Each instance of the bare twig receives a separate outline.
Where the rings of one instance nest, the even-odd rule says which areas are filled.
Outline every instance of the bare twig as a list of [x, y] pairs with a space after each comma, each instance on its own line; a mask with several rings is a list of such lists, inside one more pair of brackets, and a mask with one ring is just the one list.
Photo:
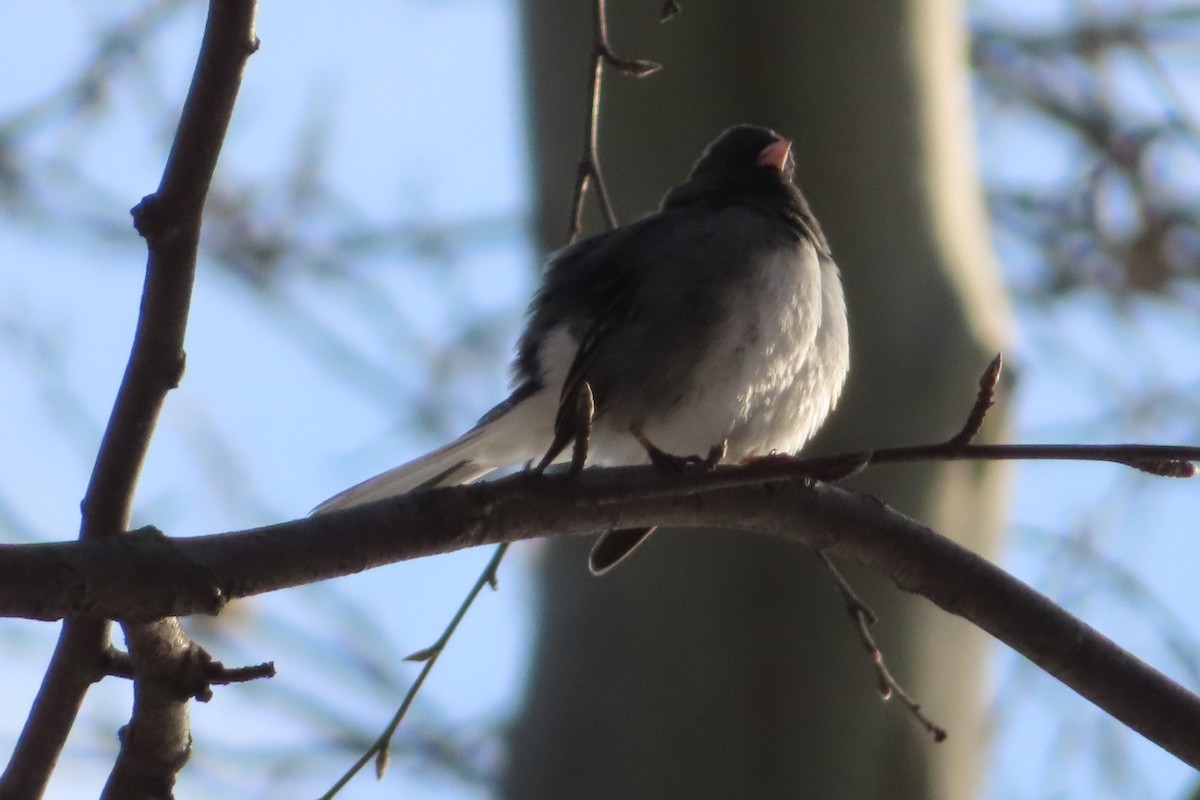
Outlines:
[[1000, 376], [1003, 362], [1002, 354], [998, 353], [982, 374], [979, 383], [979, 389], [975, 403], [964, 424], [962, 429], [946, 443], [948, 448], [955, 448], [964, 446], [970, 443], [978, 433], [981, 428], [988, 410], [994, 405], [995, 389]]
[[834, 456], [787, 459], [771, 459], [764, 471], [777, 471], [779, 464], [790, 463], [792, 469], [799, 471], [809, 470], [819, 475], [827, 468], [856, 462], [859, 470], [885, 463], [910, 463], [926, 461], [999, 461], [1008, 460], [1031, 461], [1086, 461], [1118, 463], [1161, 477], [1190, 478], [1197, 475], [1195, 461], [1200, 460], [1200, 447], [1132, 444], [1077, 445], [1067, 444], [1037, 444], [1019, 445], [1007, 444], [973, 445], [951, 448], [943, 443], [890, 448]]
[[207, 677], [208, 683], [212, 685], [225, 685], [275, 677], [276, 673], [274, 662], [265, 662], [260, 664], [234, 668], [224, 667], [218, 660], [211, 663]]
[[568, 231], [569, 241], [574, 242], [581, 232], [584, 202], [589, 184], [595, 182], [597, 198], [609, 230], [619, 225], [605, 185], [598, 155], [598, 144], [602, 82], [605, 66], [610, 67], [620, 74], [641, 78], [649, 76], [660, 70], [662, 65], [642, 59], [626, 59], [615, 54], [609, 43], [605, 0], [594, 0], [594, 33], [592, 67], [589, 80], [589, 99], [587, 108], [585, 146], [578, 166]]
[[894, 696], [900, 699], [905, 707], [936, 743], [948, 738], [945, 729], [933, 722], [892, 675], [886, 665], [881, 651], [869, 631], [869, 626], [877, 622], [878, 616], [857, 594], [829, 557], [824, 552], [818, 551], [817, 555], [834, 579], [835, 584], [845, 603], [846, 611], [853, 621], [861, 642], [872, 661], [877, 674], [878, 686], [882, 699], [888, 701]]
[[[216, 685], [225, 685], [275, 677], [274, 661], [237, 668], [227, 668], [221, 662], [212, 660], [202, 648], [196, 647], [195, 665], [199, 668], [186, 675], [181, 674], [173, 676], [177, 681], [182, 695], [207, 703], [212, 697], [211, 686]], [[109, 676], [135, 680], [139, 677], [132, 659], [127, 653], [110, 647], [107, 654], [109, 667], [107, 672]]]
[[355, 763], [319, 800], [327, 800], [335, 796], [366, 764], [375, 758], [377, 778], [383, 778], [390, 760], [389, 752], [393, 736], [406, 715], [429, 674], [476, 598], [486, 585], [496, 590], [496, 573], [508, 547], [507, 542], [499, 545], [483, 571], [440, 636], [433, 644], [406, 657], [407, 661], [423, 662], [421, 670], [389, 724], [377, 739]]
[[994, 393], [1001, 371], [1002, 357], [999, 353], [990, 363], [981, 376], [976, 400], [961, 430], [949, 439], [940, 443], [892, 448], [811, 458], [794, 458], [786, 456], [774, 456], [752, 460], [752, 465], [762, 468], [781, 467], [786, 470], [789, 464], [797, 470], [809, 470], [810, 475], [820, 480], [837, 480], [872, 466], [887, 463], [908, 463], [922, 461], [991, 460], [1063, 460], [1104, 461], [1121, 464], [1161, 477], [1190, 478], [1197, 474], [1196, 460], [1200, 460], [1200, 448], [1174, 446], [1138, 445], [974, 445], [970, 444], [981, 427], [987, 412], [994, 402]]
[[823, 551], [817, 551], [817, 555], [835, 582], [835, 587], [838, 591], [852, 616], [858, 616], [868, 625], [875, 625], [880, 618], [857, 593], [831, 559]]

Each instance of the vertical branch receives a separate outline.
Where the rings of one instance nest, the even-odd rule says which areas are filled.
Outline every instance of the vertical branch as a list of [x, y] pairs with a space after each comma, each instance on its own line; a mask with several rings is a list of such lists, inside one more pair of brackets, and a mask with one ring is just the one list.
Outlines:
[[[119, 506], [102, 495], [95, 498], [97, 516], [103, 520], [105, 511], [124, 513], [120, 530], [126, 528], [133, 491], [157, 416], [168, 391], [178, 385], [184, 366], [183, 342], [195, 272], [204, 205], [232, 114], [247, 58], [259, 47], [255, 31], [256, 0], [212, 0], [195, 72], [159, 189], [133, 209], [135, 226], [147, 241], [149, 252], [146, 287], [133, 351], [110, 422], [110, 430], [120, 430], [123, 424], [136, 438], [130, 447], [116, 442], [107, 453], [103, 447], [97, 465], [112, 466], [115, 487], [124, 493]], [[135, 674], [133, 714], [125, 729], [120, 752], [101, 798], [158, 797], [170, 796], [176, 775], [191, 754], [188, 705], [191, 693], [180, 679], [194, 662], [208, 656], [185, 636], [175, 617], [150, 623], [122, 625]], [[85, 502], [85, 512], [93, 498], [91, 486]], [[97, 485], [106, 483], [102, 473]]]
[[126, 530], [137, 479], [167, 392], [178, 385], [184, 370], [183, 344], [193, 286], [203, 206], [231, 114], [246, 57], [257, 47], [252, 28], [255, 4], [250, 0], [214, 0], [211, 5], [197, 67], [159, 188], [131, 210], [136, 230], [146, 239], [149, 251], [144, 289], [133, 346], [83, 502], [83, 537], [110, 535]]
[[[212, 0], [195, 73], [159, 188], [133, 209], [134, 225], [146, 240], [149, 252], [142, 301], [132, 349], [82, 505], [81, 539], [121, 534], [127, 527], [137, 481], [165, 396], [181, 380], [184, 363], [183, 344], [195, 270], [203, 206], [231, 115], [246, 58], [258, 47], [253, 30], [255, 0]], [[67, 622], [15, 751], [0, 781], [0, 798], [30, 798], [42, 795], [88, 686], [107, 673], [108, 622], [84, 617]], [[161, 796], [161, 786], [171, 784], [187, 750], [186, 694], [166, 692], [172, 700], [165, 704], [138, 685], [131, 731], [142, 716], [158, 719], [153, 736], [126, 737], [114, 776], [126, 776], [115, 785], [111, 779], [106, 796], [137, 797]], [[191, 646], [172, 619], [126, 630], [134, 663], [143, 665], [188, 651]], [[135, 751], [137, 743], [154, 744], [156, 750], [170, 750], [174, 759], [169, 765], [153, 753]], [[132, 754], [141, 757], [136, 770], [122, 769]]]
[[598, 156], [598, 140], [602, 84], [605, 66], [611, 67], [621, 74], [637, 77], [646, 77], [660, 70], [662, 65], [642, 59], [626, 59], [616, 55], [609, 44], [606, 11], [606, 0], [594, 0], [592, 66], [589, 84], [589, 100], [587, 105], [585, 142], [583, 154], [578, 164], [568, 230], [569, 242], [575, 242], [582, 230], [583, 206], [589, 184], [594, 181], [598, 200], [608, 228], [613, 229], [619, 224], [604, 182]]
[[87, 688], [106, 674], [104, 652], [108, 637], [108, 622], [100, 619], [83, 618], [65, 621], [54, 652], [23, 729], [4, 772], [0, 777], [0, 800], [21, 800], [42, 796], [66, 739], [72, 727]]

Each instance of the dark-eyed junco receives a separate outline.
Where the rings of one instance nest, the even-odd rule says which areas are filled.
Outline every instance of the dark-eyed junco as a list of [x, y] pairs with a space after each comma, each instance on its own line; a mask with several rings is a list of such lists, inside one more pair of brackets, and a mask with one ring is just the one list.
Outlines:
[[[570, 427], [573, 394], [586, 382], [593, 393], [595, 408], [589, 459], [596, 465], [644, 464], [648, 455], [639, 438], [675, 455], [702, 454], [725, 441], [728, 460], [737, 461], [773, 452], [794, 453], [812, 436], [837, 402], [847, 373], [849, 358], [847, 319], [839, 274], [822, 231], [794, 180], [790, 142], [767, 128], [743, 125], [725, 130], [703, 153], [686, 180], [667, 193], [658, 211], [636, 222], [570, 245], [551, 256], [516, 350], [512, 394], [457, 440], [344, 491], [320, 504], [313, 513], [328, 512], [425, 487], [469, 482], [500, 468], [538, 460]], [[607, 570], [645, 538], [649, 529], [606, 533], [592, 551], [591, 568], [598, 573]]]

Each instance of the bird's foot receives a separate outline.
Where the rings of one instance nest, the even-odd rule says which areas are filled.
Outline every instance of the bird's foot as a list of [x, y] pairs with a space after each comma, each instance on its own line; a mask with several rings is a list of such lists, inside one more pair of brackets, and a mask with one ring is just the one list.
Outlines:
[[725, 457], [727, 450], [727, 440], [711, 447], [706, 456], [693, 455], [681, 456], [668, 453], [662, 450], [652, 443], [636, 426], [632, 432], [645, 451], [651, 463], [662, 472], [670, 474], [681, 472], [690, 467], [700, 467], [707, 471], [713, 470]]

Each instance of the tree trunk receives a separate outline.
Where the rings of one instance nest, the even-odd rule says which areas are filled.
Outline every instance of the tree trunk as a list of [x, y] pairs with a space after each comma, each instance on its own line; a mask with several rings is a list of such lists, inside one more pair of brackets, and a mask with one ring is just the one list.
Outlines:
[[[829, 579], [813, 554], [764, 537], [693, 531], [661, 533], [603, 580], [587, 575], [587, 543], [564, 541], [547, 545], [541, 565], [538, 634], [525, 705], [513, 732], [504, 792], [510, 798], [600, 798], [729, 797], [966, 798], [976, 793], [986, 741], [982, 721], [982, 635], [880, 579], [851, 570], [849, 576], [882, 618], [874, 630], [895, 675], [951, 736], [936, 747], [898, 704], [881, 705], [872, 670]], [[606, 78], [600, 144], [602, 162], [617, 211], [626, 222], [652, 209], [668, 187], [683, 177], [703, 145], [730, 123], [769, 124], [794, 140], [798, 179], [823, 225], [843, 273], [851, 317], [852, 369], [842, 405], [809, 453], [933, 441], [956, 433], [971, 405], [978, 375], [1005, 340], [1009, 311], [992, 261], [972, 148], [963, 9], [952, 1], [691, 3], [667, 26], [655, 23], [658, 3], [612, 1], [608, 9], [612, 45], [619, 54], [660, 60], [665, 71], [641, 82], [611, 74]], [[582, 143], [591, 40], [591, 3], [523, 0], [539, 240], [547, 251], [564, 243], [572, 183]], [[992, 466], [956, 465], [873, 469], [853, 483], [977, 550], [990, 551], [1002, 526], [1004, 472]], [[994, 409], [987, 428], [995, 435], [1004, 414]]]

